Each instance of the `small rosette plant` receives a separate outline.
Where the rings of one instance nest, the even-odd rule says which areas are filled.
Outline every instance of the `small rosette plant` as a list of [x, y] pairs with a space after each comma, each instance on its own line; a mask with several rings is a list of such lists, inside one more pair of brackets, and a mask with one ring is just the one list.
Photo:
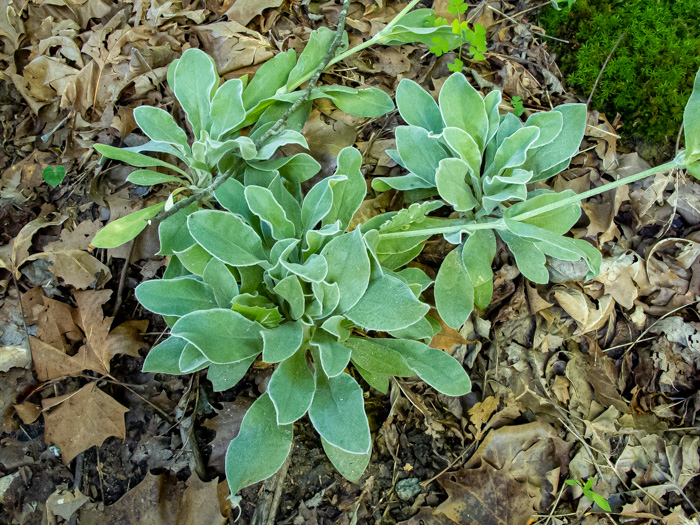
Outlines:
[[207, 376], [217, 391], [233, 388], [256, 359], [275, 367], [265, 393], [254, 402], [242, 421], [240, 432], [230, 445], [226, 459], [226, 474], [232, 492], [273, 475], [284, 462], [291, 449], [294, 423], [307, 413], [331, 461], [348, 480], [357, 481], [367, 466], [371, 451], [371, 438], [358, 376], [382, 392], [387, 392], [389, 377], [418, 376], [443, 394], [454, 396], [470, 392], [470, 381], [462, 366], [451, 356], [427, 345], [440, 327], [426, 315], [430, 308], [421, 298], [421, 292], [433, 282], [417, 267], [395, 271], [380, 264], [376, 248], [377, 230], [347, 229], [366, 192], [359, 151], [348, 147], [339, 153], [336, 174], [317, 183], [303, 199], [290, 192], [278, 172], [247, 168], [243, 183], [231, 178], [215, 192], [216, 201], [227, 211], [184, 209], [170, 219], [178, 232], [178, 241], [163, 279], [147, 281], [136, 288], [136, 297], [148, 310], [164, 316], [171, 327], [170, 337], [149, 351], [143, 371], [176, 374], [192, 373], [208, 367]]
[[[444, 233], [446, 240], [459, 246], [447, 256], [438, 273], [435, 285], [435, 300], [439, 313], [448, 325], [458, 328], [467, 318], [475, 305], [486, 307], [490, 302], [493, 290], [492, 262], [496, 252], [496, 234], [508, 245], [522, 274], [536, 283], [547, 283], [546, 255], [568, 261], [584, 260], [589, 268], [589, 277], [597, 274], [601, 257], [599, 252], [585, 241], [563, 236], [580, 218], [580, 205], [577, 201], [550, 213], [539, 214], [540, 208], [575, 195], [572, 191], [556, 192], [546, 189], [531, 189], [528, 185], [546, 180], [564, 170], [578, 150], [585, 129], [586, 107], [582, 104], [564, 104], [550, 111], [533, 114], [525, 123], [511, 113], [499, 116], [500, 91], [492, 91], [485, 98], [473, 88], [461, 73], [454, 73], [444, 83], [439, 95], [439, 104], [415, 82], [405, 79], [399, 85], [396, 96], [397, 106], [407, 125], [396, 128], [396, 149], [388, 152], [395, 161], [410, 172], [407, 176], [375, 178], [372, 186], [381, 192], [392, 188], [406, 191], [410, 199], [438, 197], [451, 206], [458, 216], [463, 218], [464, 228], [453, 228]], [[440, 233], [440, 220], [424, 217], [423, 224], [404, 227], [403, 232], [424, 228], [431, 224], [438, 229], [431, 233]], [[383, 231], [382, 242], [409, 243], [395, 227], [392, 236]]]

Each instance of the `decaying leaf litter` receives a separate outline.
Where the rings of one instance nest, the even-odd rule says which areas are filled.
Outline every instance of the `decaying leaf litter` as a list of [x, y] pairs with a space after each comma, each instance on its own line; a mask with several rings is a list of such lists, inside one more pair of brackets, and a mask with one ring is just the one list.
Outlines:
[[[586, 267], [555, 261], [550, 286], [525, 282], [503, 249], [496, 254], [493, 303], [457, 331], [446, 326], [431, 344], [459, 358], [471, 373], [473, 393], [456, 399], [444, 397], [414, 378], [393, 382], [388, 397], [372, 391], [366, 399], [375, 449], [370, 468], [356, 486], [341, 478], [323, 455], [318, 438], [301, 421], [287, 473], [243, 491], [239, 509], [231, 512], [221, 458], [247, 407], [263, 391], [271, 370], [260, 366], [236, 389], [215, 395], [204, 378], [141, 374], [142, 355], [162, 336], [166, 325], [137, 306], [132, 289], [163, 270], [156, 235], [148, 230], [130, 245], [110, 250], [90, 250], [90, 241], [103, 224], [166, 197], [125, 183], [130, 168], [115, 163], [100, 165], [93, 143], [138, 145], [142, 140], [131, 109], [144, 103], [177, 112], [172, 93], [164, 86], [167, 65], [189, 47], [202, 48], [214, 57], [219, 74], [228, 79], [250, 74], [279, 50], [301, 51], [312, 28], [335, 25], [340, 7], [335, 4], [286, 5], [278, 2], [128, 3], [118, 7], [106, 2], [5, 2], [0, 11], [2, 144], [0, 292], [3, 433], [0, 454], [0, 495], [4, 522], [159, 523], [220, 523], [239, 514], [244, 523], [271, 517], [279, 523], [546, 523], [692, 523], [698, 507], [698, 327], [698, 188], [683, 172], [669, 172], [587, 201], [573, 236], [594, 242], [605, 256], [600, 277], [582, 285]], [[510, 98], [519, 95], [531, 111], [573, 101], [536, 25], [536, 2], [487, 1], [467, 10], [469, 19], [487, 28], [487, 60], [465, 62], [471, 82], [484, 92], [497, 88], [505, 92], [501, 112], [511, 111]], [[367, 179], [402, 173], [386, 153], [400, 119], [395, 112], [375, 120], [352, 118], [319, 100], [304, 133], [325, 174], [332, 174], [334, 157], [343, 147], [355, 145], [362, 153]], [[411, 78], [435, 94], [448, 75], [449, 53], [437, 58], [421, 45], [370, 49], [335, 68], [323, 78], [355, 87], [375, 86], [393, 94], [400, 78]], [[649, 167], [634, 151], [622, 151], [619, 120], [590, 111], [584, 141], [569, 170], [554, 179], [553, 188], [582, 191]], [[351, 44], [377, 32], [404, 5], [353, 2], [348, 17]], [[359, 213], [366, 217], [401, 207], [400, 195], [384, 193], [365, 201]], [[578, 490], [562, 481], [594, 478], [593, 491], [604, 496], [614, 512], [608, 517]], [[418, 263], [433, 276], [448, 247], [442, 241], [429, 243]], [[42, 182], [42, 170], [49, 165], [65, 165], [67, 179], [54, 190]], [[448, 2], [435, 2], [436, 15], [447, 16]]]

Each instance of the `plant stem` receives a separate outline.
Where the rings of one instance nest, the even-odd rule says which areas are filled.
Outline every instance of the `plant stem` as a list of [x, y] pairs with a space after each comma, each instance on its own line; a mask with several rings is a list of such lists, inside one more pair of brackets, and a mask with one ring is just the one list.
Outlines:
[[[409, 12], [421, 1], [419, 0], [413, 0], [400, 12], [380, 31], [372, 38], [336, 56], [329, 61], [326, 67], [326, 69], [350, 56], [363, 50], [375, 44], [380, 43], [386, 34]], [[288, 92], [292, 91], [300, 86], [311, 78], [312, 74], [308, 74], [296, 83], [292, 85]]]
[[588, 198], [605, 192], [637, 181], [660, 172], [669, 170], [680, 167], [681, 163], [677, 156], [675, 159], [667, 163], [615, 181], [548, 205], [538, 209], [523, 213], [511, 218], [514, 220], [525, 220], [529, 218], [562, 208], [574, 203], [583, 201]]
[[[505, 229], [505, 223], [500, 219], [491, 222], [481, 223], [476, 223], [472, 221], [462, 220], [460, 221], [447, 219], [452, 225], [443, 227], [423, 229], [419, 230], [393, 232], [387, 233], [380, 233], [380, 239], [402, 238], [413, 237], [423, 237], [446, 233], [451, 233], [461, 231], [471, 232], [479, 230], [490, 229]], [[460, 224], [454, 224], [454, 222], [460, 222]]]
[[[511, 220], [521, 221], [577, 203], [591, 197], [634, 182], [655, 174], [684, 166], [684, 151], [673, 160], [661, 165], [584, 192], [561, 200], [543, 207], [520, 214], [510, 218]], [[449, 220], [452, 224], [444, 227], [385, 233], [380, 233], [380, 239], [419, 237], [464, 231], [471, 232], [484, 229], [492, 229], [499, 230], [506, 229], [505, 219], [497, 219], [490, 222], [482, 223], [476, 223], [464, 220], [459, 224], [454, 224], [455, 220]]]

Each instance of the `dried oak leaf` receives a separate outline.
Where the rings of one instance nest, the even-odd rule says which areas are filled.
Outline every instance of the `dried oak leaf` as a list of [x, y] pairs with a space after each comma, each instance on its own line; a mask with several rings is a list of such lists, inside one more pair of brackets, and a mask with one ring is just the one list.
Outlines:
[[45, 440], [47, 444], [54, 443], [61, 448], [63, 462], [67, 464], [80, 453], [94, 446], [100, 446], [106, 438], [114, 436], [121, 439], [125, 439], [125, 429], [124, 414], [129, 410], [110, 396], [97, 388], [94, 382], [86, 385], [77, 391], [60, 397], [47, 399], [42, 401], [45, 410], [53, 408], [49, 413], [44, 415], [45, 427]]
[[128, 492], [114, 504], [105, 508], [104, 514], [107, 523], [114, 525], [129, 525], [137, 523], [141, 525], [187, 525], [195, 523], [199, 525], [222, 525], [227, 520], [222, 514], [217, 492], [217, 484], [215, 480], [207, 483], [203, 482], [193, 473], [186, 483], [178, 482], [175, 477], [162, 474], [155, 476], [149, 472], [141, 483]]
[[244, 26], [248, 24], [254, 17], [260, 14], [267, 8], [278, 7], [282, 4], [282, 0], [237, 0], [228, 10], [225, 14], [229, 20], [233, 20]]
[[223, 407], [214, 418], [207, 420], [204, 424], [205, 427], [216, 432], [216, 436], [210, 444], [212, 451], [209, 461], [209, 466], [214, 468], [223, 475], [225, 470], [224, 465], [226, 452], [230, 443], [237, 435], [243, 418], [252, 404], [252, 399], [238, 396], [233, 402], [222, 402]]
[[535, 512], [535, 506], [540, 500], [539, 489], [526, 482], [522, 483], [516, 480], [507, 469], [497, 470], [485, 461], [477, 469], [461, 469], [457, 472], [447, 473], [437, 479], [448, 495], [448, 499], [435, 509], [436, 514], [441, 513], [456, 523], [467, 523], [497, 525], [526, 525]]
[[[113, 318], [103, 316], [102, 305], [110, 298], [111, 290], [77, 292], [75, 296], [78, 308], [73, 311], [75, 323], [85, 335], [84, 343], [73, 357], [69, 355], [63, 350], [38, 338], [31, 338], [32, 356], [38, 379], [44, 381], [68, 375], [75, 376], [87, 369], [103, 374], [109, 373], [111, 359], [119, 353], [138, 357], [138, 350], [144, 345], [140, 334], [147, 329], [148, 321], [128, 321], [110, 331]], [[40, 330], [42, 325], [40, 316], [39, 325]]]

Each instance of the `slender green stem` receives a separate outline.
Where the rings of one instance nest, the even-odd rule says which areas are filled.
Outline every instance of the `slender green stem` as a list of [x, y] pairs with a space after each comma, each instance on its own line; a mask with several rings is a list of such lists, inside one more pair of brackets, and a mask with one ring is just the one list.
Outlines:
[[505, 229], [505, 223], [500, 219], [491, 222], [481, 223], [476, 223], [472, 221], [460, 220], [461, 221], [446, 219], [452, 225], [443, 227], [422, 229], [418, 230], [393, 232], [387, 233], [380, 233], [380, 238], [384, 239], [401, 238], [430, 236], [439, 234], [450, 233], [461, 231], [471, 232], [479, 230], [490, 229]]
[[[588, 198], [637, 181], [658, 173], [676, 168], [680, 168], [684, 166], [685, 155], [683, 151], [674, 160], [664, 164], [618, 180], [556, 202], [543, 207], [520, 214], [510, 218], [512, 220], [522, 221], [546, 213], [580, 202]], [[450, 222], [450, 226], [379, 234], [381, 239], [397, 238], [422, 237], [440, 234], [461, 232], [470, 232], [483, 229], [491, 229], [500, 230], [506, 228], [504, 219], [498, 219], [484, 223], [476, 223], [464, 220], [458, 221], [446, 219]]]
[[[390, 21], [383, 29], [370, 39], [334, 57], [328, 64], [326, 69], [350, 56], [363, 50], [375, 44], [380, 43], [384, 36], [409, 12], [422, 0], [412, 0], [409, 4]], [[312, 74], [310, 73], [291, 86], [286, 92], [292, 92], [311, 78]]]
[[570, 197], [543, 207], [523, 213], [511, 218], [520, 221], [539, 215], [562, 208], [574, 203], [580, 202], [590, 197], [603, 193], [621, 186], [629, 184], [663, 171], [667, 171], [681, 166], [682, 164], [677, 157], [672, 161], [661, 165], [621, 179]]

